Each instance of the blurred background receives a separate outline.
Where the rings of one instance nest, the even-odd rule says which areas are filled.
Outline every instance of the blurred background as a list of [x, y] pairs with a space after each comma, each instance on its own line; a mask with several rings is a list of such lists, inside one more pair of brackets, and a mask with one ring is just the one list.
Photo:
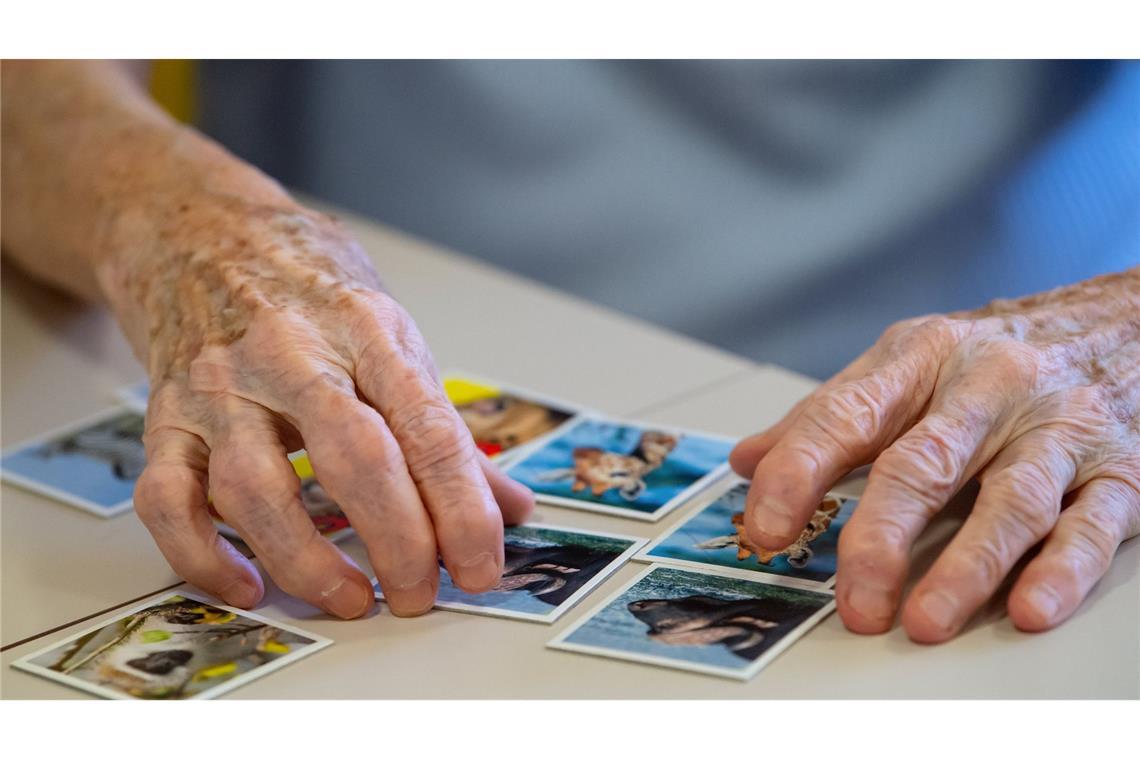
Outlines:
[[777, 363], [823, 379], [870, 345], [887, 324], [907, 316], [970, 308], [1140, 264], [1140, 64], [1135, 62], [965, 61], [161, 61], [154, 68], [153, 93], [170, 109], [286, 185], [508, 269], [761, 361]]

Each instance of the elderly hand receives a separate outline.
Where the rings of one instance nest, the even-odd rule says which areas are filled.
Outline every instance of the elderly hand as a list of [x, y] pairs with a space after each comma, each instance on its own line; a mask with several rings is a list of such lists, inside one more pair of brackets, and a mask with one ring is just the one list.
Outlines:
[[416, 615], [432, 606], [439, 583], [439, 556], [460, 588], [477, 593], [497, 585], [503, 562], [503, 522], [523, 521], [533, 506], [533, 496], [486, 461], [441, 389], [431, 357], [411, 318], [383, 289], [369, 259], [334, 219], [301, 208], [278, 184], [187, 127], [177, 124], [149, 99], [134, 65], [111, 61], [14, 61], [3, 66], [3, 249], [32, 274], [80, 296], [108, 301], [151, 378], [145, 439], [149, 462], [136, 487], [135, 509], [178, 574], [235, 606], [250, 607], [263, 596], [259, 572], [216, 533], [207, 511], [207, 498], [255, 551], [265, 568], [284, 590], [343, 618], [363, 615], [374, 603], [368, 579], [342, 552], [316, 532], [301, 503], [300, 485], [285, 454], [304, 445], [324, 490], [343, 508], [364, 543], [392, 611]]
[[299, 483], [285, 454], [304, 445], [322, 486], [343, 509], [363, 541], [391, 609], [402, 616], [422, 613], [432, 606], [439, 583], [438, 555], [460, 588], [476, 593], [496, 585], [503, 566], [503, 523], [524, 520], [534, 503], [529, 491], [510, 480], [485, 459], [441, 389], [429, 351], [408, 314], [384, 292], [367, 256], [334, 220], [279, 199], [268, 204], [203, 193], [150, 215], [152, 234], [115, 248], [134, 252], [115, 261], [107, 289], [150, 371], [151, 395], [146, 424], [147, 467], [136, 487], [136, 510], [177, 574], [232, 604], [248, 608], [264, 593], [259, 573], [216, 532], [205, 507], [209, 493], [218, 511], [243, 537], [281, 588], [341, 618], [357, 617], [373, 607], [373, 593], [365, 575], [338, 548], [317, 533], [302, 506]]
[[892, 326], [870, 350], [804, 400], [771, 429], [742, 441], [731, 455], [734, 470], [753, 479], [744, 520], [749, 539], [762, 547], [776, 550], [795, 540], [828, 487], [854, 467], [873, 462], [863, 499], [840, 536], [837, 594], [838, 609], [848, 629], [874, 634], [890, 629], [899, 607], [911, 546], [925, 526], [963, 485], [976, 476], [982, 485], [970, 517], [902, 605], [901, 622], [912, 639], [937, 643], [953, 637], [1028, 551], [1042, 541], [1040, 552], [1026, 565], [1010, 592], [1007, 611], [1016, 627], [1032, 631], [1048, 629], [1070, 616], [1107, 568], [1120, 542], [1140, 533], [1140, 267], [1027, 298], [997, 302], [976, 311], [913, 319]]

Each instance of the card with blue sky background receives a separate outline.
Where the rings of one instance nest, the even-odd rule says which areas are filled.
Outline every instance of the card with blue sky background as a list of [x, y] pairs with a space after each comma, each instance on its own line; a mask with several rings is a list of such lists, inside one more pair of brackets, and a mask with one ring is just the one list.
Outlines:
[[135, 484], [145, 465], [145, 451], [142, 441], [144, 418], [139, 412], [116, 406], [61, 429], [56, 430], [4, 452], [0, 461], [3, 480], [103, 517], [110, 517], [131, 509]]
[[[445, 568], [441, 567], [436, 608], [551, 624], [632, 557], [646, 541], [640, 538], [540, 524], [507, 527], [504, 532], [505, 558], [503, 577], [496, 589], [478, 594], [469, 594], [455, 586]], [[382, 591], [374, 580], [374, 589], [378, 599], [383, 599]]]
[[543, 503], [623, 516], [646, 521], [656, 521], [713, 482], [727, 471], [727, 457], [735, 441], [728, 438], [661, 426], [619, 421], [593, 416], [585, 416], [540, 439], [516, 455], [506, 472], [533, 490], [537, 499]]
[[597, 606], [576, 623], [547, 643], [550, 648], [680, 669], [741, 680], [749, 679], [834, 610], [834, 596], [826, 590], [815, 591], [776, 583], [762, 583], [720, 573], [701, 572], [654, 564]]
[[780, 552], [767, 552], [754, 547], [744, 534], [742, 521], [749, 482], [732, 476], [699, 496], [691, 512], [669, 532], [653, 540], [634, 558], [640, 561], [666, 563], [702, 570], [716, 568], [742, 573], [742, 577], [779, 576], [807, 588], [826, 588], [833, 584], [836, 570], [838, 536], [857, 505], [857, 500], [829, 494], [824, 499], [797, 541]]

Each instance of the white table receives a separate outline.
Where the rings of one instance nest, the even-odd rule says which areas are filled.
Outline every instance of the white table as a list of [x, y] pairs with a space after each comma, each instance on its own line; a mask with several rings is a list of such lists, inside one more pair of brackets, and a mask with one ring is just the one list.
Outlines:
[[[259, 612], [335, 639], [331, 648], [231, 693], [225, 698], [490, 697], [1140, 697], [1140, 541], [1123, 546], [1107, 576], [1070, 622], [1049, 634], [1020, 634], [1004, 616], [1000, 599], [954, 642], [934, 647], [912, 644], [900, 629], [878, 637], [855, 636], [833, 615], [748, 683], [548, 650], [544, 643], [643, 566], [625, 566], [557, 624], [548, 626], [436, 610], [418, 619], [396, 619], [381, 604], [370, 618], [347, 622], [333, 620], [271, 586]], [[736, 436], [746, 434], [778, 418], [814, 382], [779, 368], [762, 366], [535, 284], [362, 220], [347, 218], [393, 291], [415, 316], [442, 367], [463, 369], [582, 403], [608, 413]], [[85, 697], [61, 685], [9, 669], [9, 662], [85, 627], [114, 618], [114, 609], [178, 582], [132, 512], [107, 521], [4, 484], [0, 514], [0, 643], [0, 694], [7, 698]], [[3, 272], [2, 434], [5, 447], [108, 405], [117, 387], [143, 376], [108, 314], [72, 303], [6, 266]], [[536, 520], [649, 537], [665, 531], [686, 513], [684, 509], [655, 524], [540, 506]], [[960, 522], [965, 504], [938, 521], [919, 543], [919, 568]], [[366, 567], [362, 545], [354, 537], [341, 545]]]

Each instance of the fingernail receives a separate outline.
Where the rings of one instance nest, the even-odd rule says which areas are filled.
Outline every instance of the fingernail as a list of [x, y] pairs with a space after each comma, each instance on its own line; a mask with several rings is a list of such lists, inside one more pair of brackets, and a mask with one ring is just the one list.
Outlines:
[[394, 593], [385, 595], [389, 608], [396, 616], [415, 616], [425, 613], [435, 604], [435, 590], [430, 580], [425, 577], [416, 581], [398, 586], [394, 586]]
[[860, 615], [871, 620], [880, 621], [892, 618], [894, 611], [889, 594], [881, 589], [863, 584], [856, 584], [851, 587], [847, 595], [848, 602]]
[[353, 619], [361, 616], [369, 609], [373, 602], [373, 595], [347, 578], [342, 576], [334, 585], [321, 593], [322, 607], [331, 614], [344, 619]]
[[484, 590], [492, 587], [498, 582], [501, 572], [495, 556], [489, 552], [484, 552], [460, 564], [457, 582], [464, 589]]
[[1029, 603], [1045, 621], [1052, 621], [1060, 607], [1062, 600], [1054, 588], [1045, 583], [1038, 585], [1028, 592], [1026, 598]]
[[230, 606], [245, 608], [252, 607], [258, 600], [258, 589], [243, 579], [238, 579], [227, 585], [220, 593], [221, 598]]
[[757, 504], [757, 519], [756, 524], [759, 531], [772, 539], [781, 541], [785, 544], [796, 536], [802, 526], [797, 525], [797, 522], [790, 509], [784, 502], [769, 498], [764, 498]]
[[932, 591], [925, 594], [919, 601], [919, 608], [930, 621], [940, 628], [947, 631], [952, 630], [956, 625], [959, 608], [958, 600], [951, 595], [941, 591]]

